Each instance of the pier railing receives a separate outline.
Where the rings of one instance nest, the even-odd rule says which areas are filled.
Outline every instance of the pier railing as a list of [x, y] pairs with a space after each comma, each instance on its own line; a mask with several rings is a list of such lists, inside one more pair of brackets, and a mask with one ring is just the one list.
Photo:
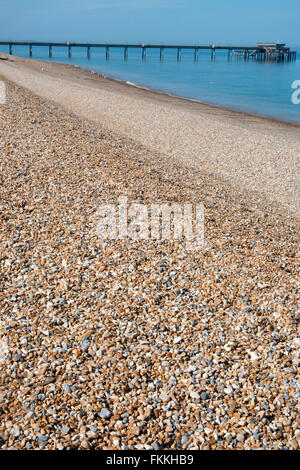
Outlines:
[[53, 55], [53, 47], [63, 47], [67, 49], [69, 58], [72, 58], [72, 49], [77, 47], [86, 48], [87, 54], [87, 58], [90, 59], [92, 48], [105, 48], [106, 56], [107, 61], [110, 56], [110, 49], [115, 48], [122, 48], [124, 52], [124, 59], [128, 60], [128, 49], [141, 49], [141, 56], [144, 61], [146, 58], [146, 53], [147, 49], [158, 49], [160, 52], [160, 59], [164, 60], [164, 51], [167, 49], [173, 49], [177, 50], [177, 59], [181, 60], [182, 50], [194, 50], [194, 59], [198, 60], [200, 50], [205, 50], [210, 51], [212, 60], [216, 58], [217, 51], [223, 50], [228, 51], [228, 61], [234, 57], [238, 57], [247, 60], [252, 59], [262, 61], [273, 61], [280, 62], [296, 60], [296, 51], [292, 51], [287, 47], [283, 47], [275, 48], [271, 50], [265, 47], [257, 46], [229, 46], [207, 45], [172, 45], [150, 44], [143, 43], [141, 44], [124, 44], [102, 43], [88, 43], [66, 42], [47, 42], [25, 41], [0, 41], [0, 45], [8, 46], [10, 55], [13, 55], [13, 46], [27, 46], [29, 49], [29, 56], [33, 57], [33, 47], [48, 47], [50, 59]]

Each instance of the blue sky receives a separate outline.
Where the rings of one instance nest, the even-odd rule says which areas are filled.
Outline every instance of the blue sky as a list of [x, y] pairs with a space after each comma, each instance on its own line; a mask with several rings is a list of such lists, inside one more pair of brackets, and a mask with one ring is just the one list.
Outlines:
[[23, 39], [61, 41], [122, 42], [131, 42], [221, 44], [253, 44], [260, 41], [283, 41], [292, 46], [300, 46], [300, 0], [243, 0], [76, 0], [0, 0], [1, 22], [0, 39], [19, 40]]

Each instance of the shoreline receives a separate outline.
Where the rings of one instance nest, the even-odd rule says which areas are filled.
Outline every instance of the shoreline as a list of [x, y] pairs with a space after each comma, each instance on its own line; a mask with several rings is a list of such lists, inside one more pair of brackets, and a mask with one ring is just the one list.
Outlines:
[[300, 127], [300, 122], [286, 119], [282, 119], [266, 115], [256, 113], [239, 109], [232, 108], [228, 106], [220, 105], [199, 100], [194, 98], [181, 96], [174, 93], [161, 90], [149, 87], [148, 86], [125, 80], [99, 72], [95, 71], [95, 70], [78, 65], [52, 61], [57, 64], [62, 64], [68, 66], [90, 71], [91, 73], [95, 74], [101, 78], [114, 81], [123, 84], [127, 86], [132, 87], [156, 94], [163, 95], [168, 97], [177, 99], [181, 101], [187, 102], [191, 102], [214, 109], [222, 110], [226, 112], [231, 112], [241, 116], [248, 116], [254, 118], [258, 118], [276, 123], [283, 124], [298, 128]]
[[55, 64], [55, 65], [90, 73], [90, 74], [95, 75], [101, 79], [113, 82], [128, 87], [143, 91], [152, 95], [157, 95], [172, 99], [184, 103], [193, 103], [201, 107], [217, 111], [227, 113], [225, 114], [231, 113], [237, 116], [245, 118], [246, 117], [260, 119], [274, 123], [299, 128], [300, 126], [300, 122], [284, 119], [282, 119], [249, 111], [249, 112], [239, 109], [232, 108], [228, 106], [220, 105], [199, 100], [190, 97], [186, 97], [162, 90], [153, 88], [123, 79], [118, 78], [80, 65], [73, 64], [69, 64], [66, 62], [60, 62], [25, 58], [17, 56], [10, 56], [7, 54], [0, 52], [0, 62], [1, 60], [1, 55], [15, 60], [34, 63], [35, 62], [43, 64]]

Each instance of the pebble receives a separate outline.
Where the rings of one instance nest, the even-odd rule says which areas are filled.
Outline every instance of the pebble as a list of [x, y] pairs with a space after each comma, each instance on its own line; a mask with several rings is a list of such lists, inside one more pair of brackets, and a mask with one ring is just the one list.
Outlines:
[[65, 425], [63, 426], [61, 431], [63, 435], [67, 435], [69, 433], [70, 429], [67, 425]]
[[210, 398], [210, 396], [205, 392], [201, 392], [200, 395], [201, 400], [209, 400]]
[[68, 393], [72, 393], [70, 386], [67, 384], [63, 384], [62, 386], [63, 390], [67, 392]]
[[173, 343], [176, 344], [180, 343], [182, 341], [182, 337], [180, 336], [178, 336], [174, 338]]
[[106, 408], [102, 408], [99, 414], [99, 417], [105, 419], [109, 419], [111, 417], [112, 413]]
[[162, 394], [161, 392], [160, 398], [163, 402], [165, 401], [169, 401], [170, 399], [170, 394], [168, 393], [163, 392]]
[[37, 441], [40, 443], [44, 443], [48, 441], [49, 440], [49, 436], [40, 434], [38, 434], [37, 437]]
[[249, 354], [251, 361], [257, 361], [259, 359], [259, 355], [257, 353], [253, 351], [249, 351]]
[[181, 438], [181, 443], [182, 445], [186, 444], [189, 440], [189, 437], [187, 435], [183, 435]]

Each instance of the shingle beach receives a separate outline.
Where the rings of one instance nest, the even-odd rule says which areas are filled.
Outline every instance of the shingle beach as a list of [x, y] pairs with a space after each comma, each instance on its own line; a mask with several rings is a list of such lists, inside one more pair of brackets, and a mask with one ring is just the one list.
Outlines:
[[[15, 58], [0, 61], [0, 79], [6, 82], [7, 101], [0, 106], [0, 449], [300, 449], [299, 389], [299, 329], [298, 258], [299, 236], [297, 167], [300, 154], [300, 127], [216, 108], [132, 87], [75, 67]], [[181, 240], [100, 240], [95, 229], [98, 204], [117, 204], [119, 196], [128, 196], [128, 200], [149, 205], [153, 203], [203, 203], [205, 210], [205, 246], [199, 250], [188, 251]]]

